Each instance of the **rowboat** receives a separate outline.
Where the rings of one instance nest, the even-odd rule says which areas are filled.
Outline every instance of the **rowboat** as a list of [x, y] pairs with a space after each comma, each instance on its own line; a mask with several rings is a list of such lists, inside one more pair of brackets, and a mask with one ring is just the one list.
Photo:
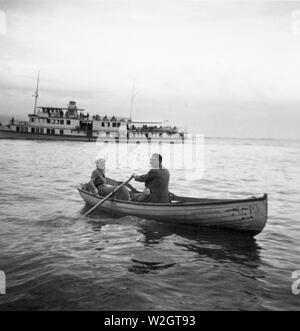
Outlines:
[[[135, 216], [141, 218], [179, 225], [216, 228], [221, 229], [226, 229], [240, 232], [254, 236], [260, 233], [264, 228], [267, 223], [268, 199], [267, 193], [263, 196], [258, 198], [254, 197], [253, 198], [237, 200], [229, 199], [207, 199], [184, 197], [173, 196], [172, 203], [164, 204], [143, 203], [137, 202], [116, 200], [112, 198], [104, 202], [97, 210], [110, 214], [118, 216]], [[81, 188], [78, 188], [79, 193], [88, 206], [94, 206], [104, 198], [90, 193]]]

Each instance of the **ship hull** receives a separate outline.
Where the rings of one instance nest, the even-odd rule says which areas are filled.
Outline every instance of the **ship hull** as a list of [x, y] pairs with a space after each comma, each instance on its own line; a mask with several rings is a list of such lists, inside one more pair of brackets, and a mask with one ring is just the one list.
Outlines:
[[[64, 135], [42, 134], [33, 133], [19, 132], [13, 131], [9, 129], [4, 128], [0, 128], [0, 140], [6, 139], [19, 140], [39, 140], [54, 141], [52, 140], [59, 141], [69, 141], [88, 142], [92, 142], [115, 143], [134, 143], [134, 144], [138, 143], [145, 144], [149, 142], [145, 139], [115, 140], [115, 138], [107, 138], [92, 136], [93, 137], [83, 136]], [[152, 139], [151, 142], [154, 143], [167, 143], [182, 144], [184, 140], [178, 139], [174, 140], [170, 139]]]
[[90, 138], [83, 136], [78, 137], [76, 136], [69, 136], [65, 135], [63, 136], [55, 135], [37, 134], [21, 132], [17, 132], [8, 130], [0, 130], [0, 139], [4, 139], [23, 140], [49, 140], [70, 141], [82, 141], [84, 142], [95, 141], [98, 139], [96, 138]]

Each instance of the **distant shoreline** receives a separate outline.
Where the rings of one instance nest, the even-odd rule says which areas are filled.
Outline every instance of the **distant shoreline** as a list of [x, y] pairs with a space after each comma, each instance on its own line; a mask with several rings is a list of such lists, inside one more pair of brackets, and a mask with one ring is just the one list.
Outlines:
[[281, 138], [263, 138], [245, 137], [219, 137], [209, 136], [205, 136], [205, 139], [216, 139], [233, 140], [260, 140], [279, 141], [287, 141], [300, 142], [300, 137], [299, 139]]

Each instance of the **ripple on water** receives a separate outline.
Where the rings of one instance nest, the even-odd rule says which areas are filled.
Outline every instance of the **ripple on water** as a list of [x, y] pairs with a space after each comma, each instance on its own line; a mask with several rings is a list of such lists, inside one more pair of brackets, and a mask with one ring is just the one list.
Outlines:
[[[195, 310], [200, 309], [274, 310], [281, 309], [297, 309], [299, 305], [297, 298], [291, 295], [291, 273], [299, 268], [299, 244], [300, 235], [298, 202], [300, 198], [297, 184], [299, 145], [282, 142], [220, 140], [208, 139], [206, 143], [206, 166], [204, 178], [192, 180], [185, 178], [183, 171], [172, 170], [172, 192], [189, 196], [227, 198], [260, 196], [265, 192], [269, 193], [269, 220], [265, 231], [254, 239], [231, 233], [206, 229], [190, 229], [132, 217], [118, 218], [95, 212], [85, 219], [80, 218], [88, 209], [79, 197], [76, 187], [79, 183], [87, 181], [94, 166], [93, 161], [100, 150], [93, 144], [80, 144], [49, 142], [0, 142], [1, 153], [0, 232], [0, 269], [6, 271], [8, 288], [6, 297], [0, 297], [0, 310], [13, 309], [53, 310], [58, 309], [142, 310], [165, 309]], [[108, 174], [121, 179], [128, 177], [132, 170], [127, 168], [116, 170], [108, 169]], [[140, 160], [136, 165], [142, 173], [147, 171], [148, 161]]]

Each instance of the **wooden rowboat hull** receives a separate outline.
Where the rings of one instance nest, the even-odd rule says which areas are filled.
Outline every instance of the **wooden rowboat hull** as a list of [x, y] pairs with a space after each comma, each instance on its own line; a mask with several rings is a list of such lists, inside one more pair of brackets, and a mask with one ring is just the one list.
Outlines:
[[[266, 193], [263, 197], [240, 200], [195, 199], [182, 197], [177, 200], [181, 200], [170, 204], [162, 204], [142, 203], [114, 200], [108, 200], [98, 208], [105, 213], [121, 216], [125, 216], [129, 215], [173, 224], [226, 229], [247, 233], [251, 235], [258, 235], [264, 228], [267, 221], [267, 204], [268, 198]], [[81, 196], [88, 205], [93, 206], [97, 204], [103, 197], [95, 196], [81, 189], [78, 189]]]

